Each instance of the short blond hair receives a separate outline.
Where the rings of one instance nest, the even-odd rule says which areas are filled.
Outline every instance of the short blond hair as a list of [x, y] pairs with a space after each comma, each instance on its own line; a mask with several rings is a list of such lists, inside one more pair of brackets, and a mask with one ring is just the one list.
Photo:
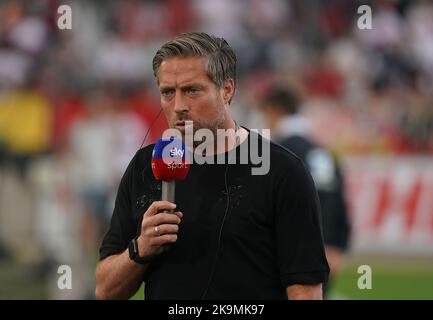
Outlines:
[[166, 59], [172, 57], [180, 57], [201, 56], [207, 59], [206, 67], [207, 75], [220, 89], [228, 80], [232, 79], [236, 88], [236, 80], [237, 60], [236, 55], [225, 39], [201, 32], [189, 32], [183, 33], [177, 36], [172, 40], [164, 44], [156, 53], [153, 59], [152, 65], [155, 78], [158, 83], [158, 74], [161, 63]]

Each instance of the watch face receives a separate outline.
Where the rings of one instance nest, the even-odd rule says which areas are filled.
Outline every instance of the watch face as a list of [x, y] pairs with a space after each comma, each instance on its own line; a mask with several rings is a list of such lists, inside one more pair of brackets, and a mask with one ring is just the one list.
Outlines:
[[136, 257], [137, 253], [136, 250], [135, 243], [134, 239], [132, 239], [129, 244], [128, 250], [129, 252], [129, 256], [131, 260], [132, 258], [132, 260]]
[[138, 253], [138, 249], [136, 239], [132, 239], [129, 244], [128, 248], [129, 254], [130, 259], [140, 264], [146, 264], [151, 260], [148, 258], [141, 258]]

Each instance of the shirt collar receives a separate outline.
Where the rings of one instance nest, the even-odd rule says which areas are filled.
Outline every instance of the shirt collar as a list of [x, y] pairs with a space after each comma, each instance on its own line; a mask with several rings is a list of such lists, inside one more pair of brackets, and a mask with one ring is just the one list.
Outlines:
[[296, 135], [300, 136], [304, 136], [309, 134], [311, 126], [309, 121], [304, 116], [298, 115], [287, 115], [280, 119], [276, 126], [275, 133], [275, 137], [280, 138], [287, 137]]

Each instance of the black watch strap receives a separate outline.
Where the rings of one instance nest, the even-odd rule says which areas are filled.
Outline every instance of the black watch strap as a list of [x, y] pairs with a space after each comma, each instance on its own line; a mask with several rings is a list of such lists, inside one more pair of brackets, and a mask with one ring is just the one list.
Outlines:
[[130, 259], [137, 263], [142, 264], [146, 264], [150, 262], [153, 258], [154, 257], [140, 257], [139, 254], [138, 249], [137, 238], [133, 238], [130, 242], [128, 247], [129, 255]]

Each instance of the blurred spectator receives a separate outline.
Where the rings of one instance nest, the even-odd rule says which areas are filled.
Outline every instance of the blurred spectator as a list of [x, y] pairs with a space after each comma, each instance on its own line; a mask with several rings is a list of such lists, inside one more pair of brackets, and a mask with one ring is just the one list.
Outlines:
[[60, 97], [55, 97], [53, 104], [54, 104], [53, 127], [53, 146], [56, 151], [66, 151], [68, 146], [70, 132], [75, 122], [85, 117], [85, 110], [83, 98], [78, 95], [71, 92], [66, 92]]
[[25, 83], [29, 71], [32, 65], [32, 59], [44, 50], [48, 39], [48, 30], [44, 21], [41, 17], [29, 14], [28, 13], [22, 1], [6, 1], [0, 9], [0, 88], [3, 86], [9, 87], [13, 85], [21, 85]]
[[130, 159], [139, 147], [146, 128], [134, 113], [123, 111], [125, 102], [119, 99], [113, 91], [94, 90], [86, 106], [86, 117], [77, 120], [72, 126], [70, 134], [70, 146], [69, 151], [73, 161], [73, 184], [77, 194], [86, 208], [88, 214], [84, 223], [88, 229], [88, 233], [93, 241], [90, 241], [91, 245], [96, 245], [102, 237], [108, 223], [112, 207], [112, 199], [113, 193]]
[[52, 114], [53, 110], [47, 99], [36, 90], [30, 88], [26, 90], [12, 91], [8, 93], [0, 96], [0, 135], [10, 158], [24, 177], [27, 166], [32, 157], [43, 153], [50, 150], [52, 134], [51, 129]]
[[261, 104], [270, 129], [275, 140], [298, 156], [305, 163], [313, 178], [318, 192], [323, 218], [323, 232], [326, 254], [330, 269], [330, 277], [323, 291], [327, 293], [332, 279], [336, 277], [338, 273], [342, 268], [345, 254], [348, 247], [350, 231], [349, 220], [347, 209], [344, 182], [340, 166], [336, 159], [325, 149], [317, 144], [311, 137], [309, 123], [307, 119], [303, 117], [299, 109], [301, 103], [295, 93], [288, 89], [272, 88], [265, 96]]

